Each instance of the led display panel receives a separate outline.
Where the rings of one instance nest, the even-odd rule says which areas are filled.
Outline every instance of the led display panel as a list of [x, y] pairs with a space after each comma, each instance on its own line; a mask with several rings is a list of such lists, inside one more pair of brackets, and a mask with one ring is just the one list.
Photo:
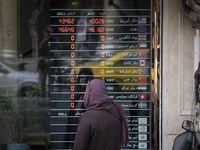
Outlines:
[[97, 77], [103, 77], [110, 99], [120, 103], [125, 113], [128, 124], [129, 136], [129, 143], [121, 149], [150, 149], [151, 145], [151, 100], [150, 96], [151, 82], [151, 55], [150, 51], [151, 45], [151, 0], [136, 0], [132, 1], [128, 0], [118, 1], [109, 0], [101, 1], [94, 1], [84, 0], [80, 1], [56, 0], [52, 0], [50, 12], [50, 27], [52, 28], [51, 37], [49, 44], [50, 68], [50, 125], [51, 129], [50, 133], [51, 149], [73, 149], [73, 145], [79, 119], [84, 112], [83, 99], [86, 84], [90, 78]]

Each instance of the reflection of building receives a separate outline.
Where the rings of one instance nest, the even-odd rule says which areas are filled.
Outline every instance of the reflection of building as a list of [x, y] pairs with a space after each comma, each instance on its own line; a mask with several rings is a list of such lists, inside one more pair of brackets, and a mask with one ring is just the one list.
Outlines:
[[[176, 0], [162, 0], [164, 1], [155, 0], [153, 2], [152, 17], [151, 15], [152, 23], [152, 45], [152, 64], [148, 64], [152, 67], [151, 71], [152, 79], [154, 79], [153, 85], [151, 88], [151, 94], [153, 106], [154, 120], [153, 119], [155, 125], [153, 126], [155, 143], [164, 149], [171, 149], [174, 137], [183, 131], [181, 127], [182, 120], [186, 119], [190, 119], [191, 109], [191, 103], [193, 92], [193, 83], [194, 67], [199, 58], [196, 58], [198, 53], [199, 53], [198, 44], [194, 45], [194, 41], [199, 38], [199, 34], [195, 35], [197, 30], [192, 27], [191, 21], [191, 17], [198, 18], [198, 13], [189, 13], [190, 20], [187, 20], [184, 15], [184, 10], [180, 9], [181, 5], [180, 1]], [[28, 23], [27, 23], [35, 8], [39, 8], [41, 6], [38, 0], [32, 0], [28, 5], [26, 0], [15, 1], [7, 0], [0, 0], [0, 9], [2, 13], [0, 13], [0, 39], [0, 59], [4, 59], [4, 62], [12, 64], [12, 68], [18, 69], [18, 66], [16, 62], [29, 62], [28, 67], [30, 70], [35, 71], [34, 64], [38, 58], [36, 55], [37, 51], [32, 56], [32, 40], [29, 33]], [[48, 23], [48, 21], [42, 19], [47, 18], [49, 10], [46, 10], [49, 6], [49, 1], [45, 0], [44, 6], [48, 6], [43, 8], [43, 11], [39, 15], [36, 25], [41, 33], [37, 31], [38, 41], [42, 41], [42, 30]], [[105, 7], [119, 8], [116, 4], [119, 2], [110, 0], [109, 3], [104, 3]], [[5, 143], [7, 138], [3, 137], [7, 134], [0, 128], [0, 143]], [[116, 49], [109, 44], [104, 54], [111, 58], [113, 55], [110, 50], [111, 48]], [[56, 70], [63, 72], [70, 76], [70, 73], [68, 69], [69, 64], [61, 64], [66, 67], [62, 70]], [[68, 83], [70, 79], [66, 78], [62, 81], [61, 81], [55, 76], [55, 83]], [[73, 3], [73, 8], [81, 6], [80, 5], [78, 0]], [[192, 3], [192, 0], [187, 0], [187, 3]], [[124, 1], [127, 5], [132, 2]], [[129, 118], [129, 121], [136, 121]], [[21, 14], [21, 18], [16, 14]], [[198, 24], [196, 24], [195, 28], [198, 28]], [[82, 40], [87, 37], [82, 36]], [[95, 40], [89, 39], [90, 42]], [[119, 10], [117, 14], [121, 14]], [[94, 54], [98, 55], [101, 53], [96, 53]], [[86, 52], [84, 57], [87, 57]], [[82, 60], [80, 56], [80, 63]], [[17, 7], [21, 4], [20, 8]], [[126, 63], [132, 63], [127, 61]]]

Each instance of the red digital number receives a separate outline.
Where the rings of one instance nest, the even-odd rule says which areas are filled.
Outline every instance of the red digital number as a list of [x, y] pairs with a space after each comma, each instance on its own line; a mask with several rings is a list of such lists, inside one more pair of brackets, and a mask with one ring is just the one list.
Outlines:
[[73, 87], [75, 86], [71, 86], [71, 91], [74, 91], [75, 88]]
[[74, 50], [75, 48], [75, 44], [71, 44], [71, 49]]
[[67, 33], [68, 32], [73, 32], [71, 33], [75, 32], [75, 28], [73, 27], [60, 27], [57, 29], [61, 32]]
[[89, 19], [89, 22], [92, 24], [98, 24], [96, 25], [100, 24], [98, 25], [102, 24], [105, 24], [105, 19], [101, 19], [96, 18], [92, 19]]
[[101, 69], [101, 74], [104, 74], [104, 69]]
[[93, 19], [93, 24], [99, 24], [99, 20], [97, 19]]
[[89, 22], [93, 24], [93, 19], [89, 19]]
[[74, 94], [71, 94], [71, 99], [74, 100], [75, 96]]
[[71, 37], [71, 41], [75, 41], [75, 36], [73, 34]]
[[101, 49], [105, 49], [105, 45], [103, 44], [101, 44]]
[[74, 31], [75, 33], [75, 29], [76, 28], [73, 27], [69, 28], [69, 31], [73, 33]]
[[101, 19], [101, 24], [105, 24], [105, 19]]
[[101, 61], [101, 66], [104, 66], [105, 62], [103, 61]]
[[103, 27], [98, 27], [97, 30], [97, 32], [102, 33], [106, 32], [105, 31], [105, 28]]
[[105, 36], [101, 36], [101, 41], [105, 41]]
[[72, 103], [71, 104], [71, 108], [74, 108], [75, 106], [74, 102]]
[[74, 81], [74, 77], [71, 78], [71, 83], [74, 83], [75, 79]]
[[73, 61], [71, 61], [71, 66], [74, 66], [75, 64], [75, 62]]
[[66, 19], [64, 18], [59, 19], [57, 20], [62, 24], [66, 24], [64, 23], [70, 24], [74, 24], [75, 19], [74, 18], [70, 18]]
[[101, 57], [104, 58], [104, 53], [101, 53]]
[[71, 58], [74, 58], [75, 57], [75, 53], [73, 52], [71, 52]]
[[74, 73], [75, 73], [73, 68], [71, 71], [72, 76]]
[[93, 27], [92, 27], [88, 29], [92, 32], [95, 32], [95, 28]]

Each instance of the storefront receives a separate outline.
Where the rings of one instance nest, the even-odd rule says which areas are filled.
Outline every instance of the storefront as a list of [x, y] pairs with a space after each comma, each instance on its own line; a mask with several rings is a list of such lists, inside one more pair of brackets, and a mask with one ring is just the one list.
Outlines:
[[[29, 143], [32, 149], [72, 150], [79, 118], [84, 113], [83, 98], [85, 91], [85, 86], [90, 78], [103, 77], [110, 99], [120, 103], [124, 110], [128, 124], [129, 136], [129, 143], [121, 149], [171, 149], [175, 136], [182, 132], [181, 124], [183, 120], [190, 118], [193, 89], [193, 80], [195, 59], [194, 44], [195, 30], [192, 26], [191, 21], [185, 18], [185, 12], [179, 0], [169, 0], [165, 1], [155, 0], [107, 0], [103, 1], [85, 0], [1, 0], [0, 5], [0, 73], [1, 107], [0, 124], [0, 139], [1, 149], [4, 149], [6, 144], [10, 142], [20, 142]], [[15, 119], [19, 114], [23, 117]]]

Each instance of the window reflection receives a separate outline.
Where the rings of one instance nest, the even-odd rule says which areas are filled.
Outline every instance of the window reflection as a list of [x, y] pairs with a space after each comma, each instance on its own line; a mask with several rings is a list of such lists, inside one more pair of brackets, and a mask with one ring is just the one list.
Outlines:
[[[17, 40], [18, 50], [0, 50], [0, 91], [2, 96], [2, 93], [6, 93], [6, 95], [10, 96], [17, 112], [19, 110], [17, 106], [22, 106], [24, 100], [27, 100], [25, 111], [26, 115], [24, 119], [22, 119], [24, 129], [26, 128], [31, 129], [28, 131], [28, 135], [24, 141], [30, 144], [31, 148], [42, 149], [49, 149], [49, 106], [49, 79], [48, 75], [49, 67], [49, 58], [48, 41], [51, 37], [50, 38], [50, 34], [52, 30], [49, 26], [49, 10], [50, 0], [30, 0], [28, 1], [24, 0], [20, 0], [14, 5], [13, 3], [12, 8], [8, 7], [8, 11], [13, 11], [18, 10], [18, 16], [17, 21], [18, 21], [15, 25], [11, 20], [8, 19], [9, 25], [18, 27], [17, 35], [13, 35], [13, 31], [8, 29], [9, 33], [9, 37], [4, 37], [5, 35], [0, 36], [7, 39], [8, 44], [13, 37], [17, 36]], [[0, 115], [0, 132], [2, 133], [0, 137], [0, 144], [5, 144], [9, 142], [12, 142], [12, 138], [8, 136], [10, 134], [3, 133], [5, 129], [9, 128], [9, 123], [5, 121], [5, 117], [9, 117], [9, 115], [3, 115], [1, 110]], [[10, 17], [8, 12], [4, 9], [3, 9], [5, 16], [8, 15], [7, 18], [13, 18], [17, 18], [14, 16]], [[29, 128], [33, 125], [38, 125], [38, 128]], [[3, 49], [7, 45], [3, 43], [1, 48]], [[9, 6], [9, 1], [4, 1], [5, 4]], [[1, 97], [1, 101], [2, 103], [6, 97]], [[6, 146], [1, 145], [2, 149]], [[8, 133], [12, 130], [6, 130]]]

